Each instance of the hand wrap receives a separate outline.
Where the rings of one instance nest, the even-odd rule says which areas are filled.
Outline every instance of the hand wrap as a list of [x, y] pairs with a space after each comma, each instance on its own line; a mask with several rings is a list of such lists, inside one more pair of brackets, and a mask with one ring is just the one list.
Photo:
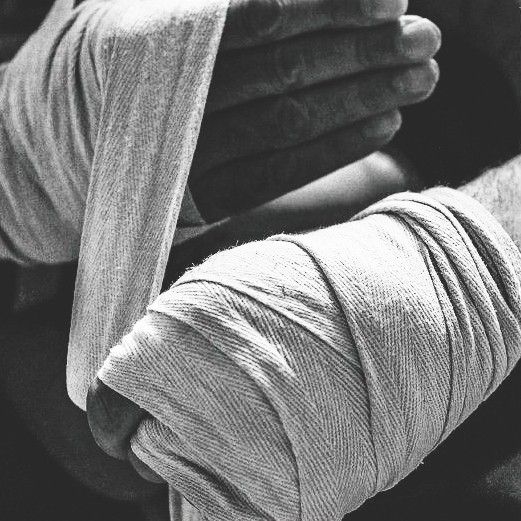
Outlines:
[[498, 223], [477, 202], [454, 190], [439, 188], [419, 194], [404, 193], [384, 199], [345, 224], [298, 236], [278, 236], [217, 254], [189, 272], [149, 307], [147, 314], [111, 353], [98, 376], [108, 385], [149, 411], [152, 417], [142, 422], [131, 443], [135, 453], [211, 520], [338, 520], [375, 494], [389, 488], [406, 476], [491, 394], [515, 366], [521, 351], [521, 253]]

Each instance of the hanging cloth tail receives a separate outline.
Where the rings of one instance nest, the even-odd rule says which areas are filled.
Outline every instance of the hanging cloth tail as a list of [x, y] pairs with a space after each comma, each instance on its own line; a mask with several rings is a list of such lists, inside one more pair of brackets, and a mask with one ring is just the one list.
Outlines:
[[[61, 263], [79, 259], [67, 363], [67, 388], [72, 401], [84, 410], [88, 389], [109, 351], [143, 314], [159, 292], [179, 213], [184, 213], [184, 225], [200, 225], [187, 200], [181, 205], [199, 131], [212, 71], [226, 15], [228, 0], [85, 0], [78, 5], [74, 0], [57, 0], [47, 18], [11, 61], [0, 68], [0, 258], [22, 263]], [[172, 491], [172, 519], [189, 519], [187, 505]]]
[[159, 293], [197, 139], [214, 62], [226, 14], [227, 0], [197, 0], [188, 2], [165, 0], [108, 2], [96, 29], [100, 34], [96, 51], [103, 65], [100, 75], [102, 98], [99, 128], [96, 139], [82, 234], [70, 337], [67, 370], [68, 391], [73, 401], [84, 410], [88, 388], [109, 351], [143, 314], [147, 306]]
[[84, 409], [88, 386], [109, 350], [143, 313], [148, 303], [158, 294], [179, 213], [182, 225], [194, 227], [194, 234], [203, 224], [188, 194], [181, 205], [226, 14], [227, 0], [86, 0], [77, 5], [74, 0], [57, 0], [47, 18], [11, 61], [0, 69], [0, 258], [23, 264], [61, 263], [79, 259], [68, 366], [68, 388], [73, 401]]

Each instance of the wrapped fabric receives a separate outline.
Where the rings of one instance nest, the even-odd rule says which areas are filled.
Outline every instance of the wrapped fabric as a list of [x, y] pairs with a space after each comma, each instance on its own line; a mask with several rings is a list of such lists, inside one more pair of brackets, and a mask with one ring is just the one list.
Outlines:
[[217, 254], [189, 272], [150, 306], [147, 314], [110, 354], [99, 374], [102, 381], [151, 413], [131, 439], [134, 452], [183, 495], [209, 520], [337, 520], [380, 491], [388, 489], [405, 477], [486, 399], [511, 371], [521, 354], [521, 253], [495, 219], [473, 199], [445, 187], [418, 194], [404, 193], [384, 199], [345, 224], [298, 236], [278, 236]]
[[[87, 389], [111, 347], [143, 314], [146, 307], [159, 293], [196, 143], [213, 66], [226, 14], [227, 0], [88, 0], [75, 7], [74, 0], [58, 0], [42, 25], [9, 64], [0, 68], [0, 258], [22, 263], [59, 263], [79, 258], [67, 370], [69, 394], [76, 404], [84, 409]], [[188, 198], [184, 205], [184, 225], [200, 224]]]

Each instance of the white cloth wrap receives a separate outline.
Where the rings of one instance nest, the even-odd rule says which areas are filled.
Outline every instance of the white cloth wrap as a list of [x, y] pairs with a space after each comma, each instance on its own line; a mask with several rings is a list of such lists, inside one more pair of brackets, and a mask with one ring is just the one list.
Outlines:
[[[58, 0], [43, 24], [9, 64], [0, 70], [0, 258], [23, 263], [59, 263], [79, 258], [67, 370], [68, 392], [76, 404], [84, 409], [87, 390], [109, 350], [143, 314], [147, 306], [159, 293], [194, 151], [214, 63], [226, 15], [227, 0], [88, 0], [75, 7], [73, 0]], [[183, 220], [190, 225], [198, 224], [191, 199], [185, 199]]]
[[113, 350], [98, 375], [105, 383], [144, 408], [151, 416], [141, 423], [131, 442], [135, 453], [179, 491], [210, 520], [336, 521], [378, 492], [390, 488], [407, 475], [496, 389], [518, 361], [521, 350], [521, 254], [511, 239], [490, 214], [474, 200], [451, 189], [441, 188], [418, 194], [405, 193], [387, 198], [357, 216], [352, 222], [302, 235], [280, 236], [219, 253], [185, 275], [149, 307], [146, 315]]

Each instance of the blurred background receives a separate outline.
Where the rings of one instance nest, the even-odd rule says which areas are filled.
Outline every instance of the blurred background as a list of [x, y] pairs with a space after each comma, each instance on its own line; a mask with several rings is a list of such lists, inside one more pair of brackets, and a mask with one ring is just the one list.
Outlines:
[[30, 34], [36, 29], [47, 12], [52, 5], [53, 0], [0, 0], [0, 62], [9, 60], [16, 52]]

